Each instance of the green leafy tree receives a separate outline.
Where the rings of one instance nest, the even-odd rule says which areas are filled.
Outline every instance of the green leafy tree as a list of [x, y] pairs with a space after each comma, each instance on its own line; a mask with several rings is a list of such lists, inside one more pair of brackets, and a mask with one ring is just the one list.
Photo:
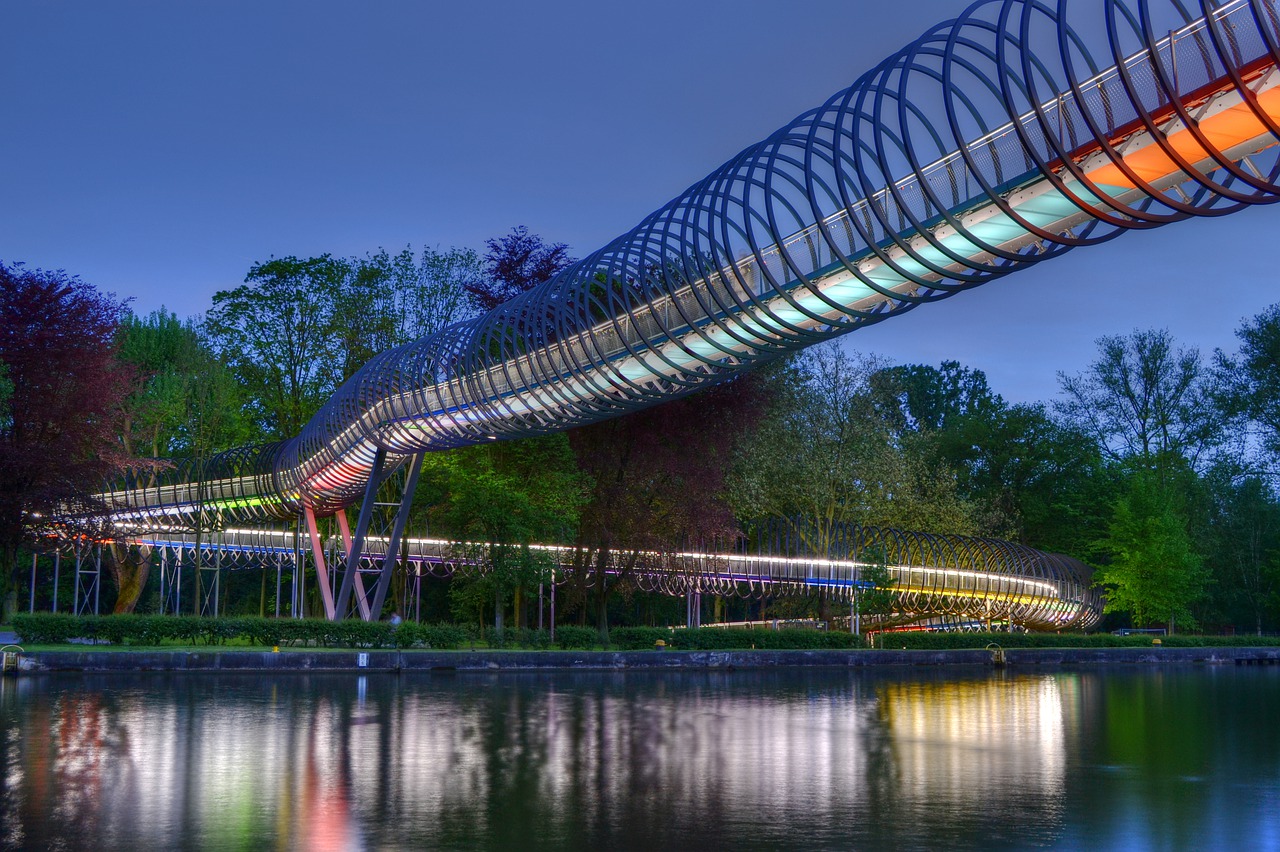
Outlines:
[[1197, 350], [1177, 348], [1168, 330], [1137, 330], [1126, 336], [1111, 336], [1098, 339], [1099, 356], [1087, 371], [1075, 376], [1059, 375], [1064, 397], [1055, 407], [1070, 425], [1093, 438], [1113, 460], [1139, 459], [1143, 464], [1160, 464], [1180, 456], [1197, 466], [1223, 438], [1220, 411], [1214, 400]]
[[[252, 441], [256, 437], [243, 413], [243, 398], [237, 381], [203, 341], [194, 323], [181, 321], [173, 314], [161, 309], [145, 317], [126, 316], [117, 333], [119, 359], [133, 370], [139, 382], [124, 406], [125, 416], [118, 439], [127, 457], [144, 456], [153, 459], [180, 457], [206, 458], [213, 452]], [[132, 612], [145, 588], [150, 568], [150, 548], [129, 545], [121, 540], [106, 547], [106, 565], [117, 585], [115, 613]], [[144, 482], [167, 463], [155, 461], [136, 466]]]
[[325, 255], [308, 259], [286, 257], [252, 265], [244, 285], [217, 293], [203, 327], [212, 345], [244, 388], [249, 400], [248, 410], [262, 432], [272, 439], [283, 439], [295, 436], [310, 417], [332, 393], [351, 359], [345, 357], [334, 330], [339, 320], [336, 311], [350, 267], [348, 262]]
[[1272, 487], [1261, 477], [1241, 474], [1239, 467], [1222, 463], [1209, 473], [1207, 491], [1212, 503], [1210, 510], [1210, 536], [1206, 564], [1215, 580], [1213, 588], [1218, 617], [1239, 624], [1247, 624], [1259, 635], [1274, 622], [1274, 616], [1280, 606], [1280, 504]]
[[[865, 617], [882, 620], [892, 615], [897, 603], [897, 597], [894, 591], [897, 579], [889, 569], [886, 551], [882, 546], [877, 545], [870, 548], [861, 555], [864, 564], [860, 572], [860, 579], [863, 584], [855, 593], [856, 622]], [[853, 628], [860, 631], [860, 625]]]
[[[886, 385], [891, 378], [882, 361], [849, 353], [834, 343], [808, 349], [791, 362], [772, 410], [741, 448], [730, 481], [731, 503], [740, 518], [785, 518], [797, 538], [815, 555], [831, 554], [842, 529], [849, 524], [895, 527], [962, 534], [978, 532], [976, 507], [959, 493], [955, 472], [936, 456], [915, 451], [902, 440], [902, 409], [884, 402], [899, 395]], [[831, 620], [830, 597], [821, 592], [817, 600], [820, 618]]]
[[794, 360], [771, 412], [741, 450], [731, 481], [734, 508], [740, 517], [794, 517], [801, 520], [795, 531], [816, 554], [830, 551], [830, 538], [842, 524], [891, 526], [964, 534], [975, 533], [974, 507], [958, 494], [955, 473], [944, 463], [905, 450], [897, 430], [897, 414], [887, 412], [870, 382], [885, 366], [876, 359], [852, 355], [834, 344], [811, 348]]
[[414, 340], [473, 316], [475, 311], [470, 299], [470, 291], [481, 284], [486, 275], [482, 261], [474, 250], [457, 248], [443, 249], [424, 247], [417, 256], [408, 247], [393, 256], [384, 249], [362, 258], [351, 258], [354, 279], [366, 282], [357, 292], [372, 290], [365, 298], [373, 311], [389, 315], [390, 322], [385, 325], [387, 337], [370, 346], [375, 352]]
[[451, 590], [451, 599], [466, 612], [482, 611], [485, 599], [493, 604], [496, 630], [502, 631], [503, 614], [508, 602], [512, 602], [517, 627], [523, 626], [523, 603], [529, 591], [549, 579], [550, 561], [527, 546], [532, 543], [565, 540], [576, 527], [583, 497], [581, 482], [564, 434], [474, 447], [430, 457], [424, 476], [436, 518], [452, 536], [468, 543], [466, 556], [484, 563], [485, 572], [473, 580], [455, 581], [456, 591]]
[[257, 437], [243, 414], [244, 401], [239, 384], [201, 337], [193, 321], [181, 322], [174, 314], [161, 310], [144, 317], [126, 316], [118, 334], [119, 358], [135, 370], [140, 383], [125, 405], [126, 417], [120, 436], [121, 446], [128, 455], [156, 458], [199, 457], [251, 441]]
[[1222, 410], [1234, 420], [1238, 431], [1249, 425], [1255, 426], [1262, 452], [1259, 469], [1274, 477], [1280, 468], [1275, 462], [1280, 456], [1280, 305], [1274, 305], [1239, 326], [1236, 333], [1241, 345], [1237, 355], [1231, 357], [1219, 350], [1215, 353], [1215, 372], [1217, 399]]
[[1116, 502], [1107, 535], [1099, 544], [1108, 563], [1095, 572], [1095, 584], [1106, 589], [1105, 612], [1128, 612], [1139, 627], [1159, 622], [1166, 623], [1171, 633], [1177, 623], [1187, 628], [1196, 626], [1192, 608], [1205, 594], [1208, 575], [1188, 533], [1186, 519], [1176, 506], [1170, 491], [1152, 471], [1139, 470], [1130, 477], [1127, 489]]

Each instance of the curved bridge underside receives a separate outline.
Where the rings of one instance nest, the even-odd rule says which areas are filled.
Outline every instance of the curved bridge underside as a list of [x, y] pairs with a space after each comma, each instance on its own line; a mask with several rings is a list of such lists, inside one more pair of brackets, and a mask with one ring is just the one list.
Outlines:
[[1280, 190], [1280, 19], [1276, 0], [1097, 0], [1051, 3], [1034, 0], [982, 0], [882, 62], [849, 87], [733, 158], [631, 230], [546, 283], [480, 317], [379, 355], [349, 380], [295, 438], [277, 444], [243, 448], [131, 481], [103, 496], [117, 529], [217, 527], [337, 511], [358, 501], [372, 473], [425, 451], [564, 430], [692, 393], [784, 354], [1124, 233], [1275, 201]]

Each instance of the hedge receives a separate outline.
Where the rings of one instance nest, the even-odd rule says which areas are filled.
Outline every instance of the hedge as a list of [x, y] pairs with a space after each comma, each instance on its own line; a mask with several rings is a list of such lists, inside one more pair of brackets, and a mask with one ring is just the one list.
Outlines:
[[652, 649], [660, 639], [670, 648], [678, 650], [725, 650], [760, 649], [780, 650], [789, 649], [844, 649], [865, 647], [860, 639], [850, 633], [821, 631], [808, 629], [760, 629], [730, 628], [670, 629], [650, 627], [620, 627], [610, 632], [610, 643], [624, 650]]
[[[235, 640], [258, 646], [301, 646], [355, 648], [406, 648], [457, 649], [482, 639], [475, 627], [446, 624], [367, 622], [353, 619], [335, 622], [320, 619], [202, 618], [191, 616], [129, 615], [87, 616], [41, 613], [14, 615], [13, 627], [21, 642], [35, 645], [64, 644], [73, 639], [108, 643], [114, 645], [153, 646], [165, 644], [223, 644]], [[844, 649], [865, 647], [860, 637], [842, 632], [801, 629], [782, 629], [617, 627], [610, 632], [611, 647], [624, 650], [654, 649], [659, 639], [675, 650], [799, 649]], [[874, 635], [874, 647], [923, 650], [972, 649], [995, 643], [1005, 648], [1070, 648], [1151, 647], [1154, 638], [1150, 635], [920, 632], [889, 632]], [[482, 638], [491, 648], [586, 649], [598, 646], [600, 636], [595, 628], [572, 625], [557, 626], [554, 643], [547, 630], [507, 629], [500, 635], [487, 631]], [[1157, 638], [1167, 647], [1280, 645], [1280, 637], [1175, 635]]]
[[64, 644], [74, 639], [118, 645], [155, 646], [166, 644], [222, 644], [238, 639], [257, 646], [303, 646], [361, 648], [421, 647], [439, 649], [459, 648], [472, 638], [472, 632], [459, 626], [404, 623], [395, 627], [386, 622], [366, 622], [358, 620], [331, 621], [315, 619], [209, 618], [144, 615], [79, 616], [43, 613], [14, 615], [13, 627], [21, 642], [28, 644]]

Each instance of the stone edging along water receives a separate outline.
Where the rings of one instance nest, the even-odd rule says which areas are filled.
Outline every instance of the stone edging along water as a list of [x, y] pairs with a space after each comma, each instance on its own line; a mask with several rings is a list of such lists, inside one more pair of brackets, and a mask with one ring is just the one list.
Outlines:
[[[193, 672], [482, 672], [698, 670], [766, 669], [787, 667], [990, 666], [999, 664], [991, 650], [950, 650], [620, 651], [329, 651], [287, 650], [282, 652], [225, 650], [193, 651], [38, 651], [19, 655], [19, 673], [188, 671]], [[1002, 664], [1012, 669], [1051, 666], [1132, 664], [1196, 664], [1280, 665], [1280, 647], [1125, 648], [1085, 649], [1004, 649]]]

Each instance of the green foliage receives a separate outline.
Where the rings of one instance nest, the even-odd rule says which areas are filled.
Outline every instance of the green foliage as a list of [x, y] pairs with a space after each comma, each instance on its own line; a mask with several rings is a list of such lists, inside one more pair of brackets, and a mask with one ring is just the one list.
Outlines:
[[743, 447], [729, 483], [733, 506], [739, 517], [812, 518], [794, 531], [814, 554], [831, 553], [832, 537], [840, 524], [853, 523], [963, 534], [977, 533], [976, 507], [958, 492], [955, 472], [944, 459], [930, 459], [901, 442], [902, 412], [885, 404], [894, 377], [880, 360], [849, 354], [837, 345], [814, 346], [792, 361], [792, 373], [768, 418]]
[[556, 628], [556, 639], [555, 644], [562, 649], [589, 649], [596, 645], [599, 639], [598, 630], [591, 628], [572, 625], [563, 625]]
[[119, 357], [137, 373], [140, 384], [125, 405], [126, 417], [120, 439], [126, 454], [153, 457], [204, 457], [210, 453], [253, 440], [256, 435], [242, 413], [244, 401], [240, 385], [204, 341], [193, 321], [182, 322], [174, 315], [160, 309], [144, 318], [129, 315], [117, 334]]
[[1140, 471], [1131, 477], [1128, 490], [1116, 503], [1108, 534], [1101, 544], [1111, 561], [1095, 573], [1095, 584], [1106, 588], [1107, 597], [1104, 612], [1129, 612], [1139, 626], [1158, 622], [1192, 627], [1196, 624], [1190, 608], [1204, 593], [1207, 577], [1187, 531], [1186, 522], [1175, 506], [1168, 490], [1152, 472]]
[[446, 624], [417, 624], [410, 622], [404, 622], [395, 629], [394, 637], [398, 646], [402, 648], [418, 647], [435, 650], [460, 648], [472, 640], [473, 634], [464, 628], [456, 625]]
[[350, 265], [345, 261], [325, 255], [315, 258], [286, 257], [252, 265], [243, 286], [216, 293], [204, 327], [214, 346], [249, 395], [249, 410], [265, 434], [282, 439], [293, 437], [338, 385], [346, 359], [339, 346], [343, 339], [334, 332], [338, 325], [337, 306]]
[[69, 614], [14, 614], [12, 621], [13, 629], [20, 641], [29, 644], [61, 644], [78, 636], [82, 628], [82, 621]]
[[1085, 373], [1075, 376], [1059, 375], [1065, 399], [1056, 406], [1065, 419], [1087, 433], [1116, 460], [1137, 459], [1147, 465], [1159, 459], [1181, 457], [1194, 463], [1224, 438], [1219, 408], [1215, 406], [1198, 350], [1177, 348], [1168, 330], [1137, 330], [1126, 336], [1107, 336], [1098, 340], [1099, 356]]
[[860, 615], [887, 616], [892, 613], [897, 601], [893, 588], [897, 581], [889, 570], [886, 552], [882, 546], [875, 546], [862, 555], [869, 563], [861, 571], [861, 580], [870, 585], [860, 590], [857, 595]]
[[641, 650], [654, 648], [657, 641], [661, 640], [669, 644], [672, 636], [672, 631], [666, 628], [654, 627], [615, 627], [610, 630], [609, 637], [611, 646], [623, 650]]
[[729, 650], [734, 649], [795, 650], [846, 649], [863, 647], [861, 638], [846, 632], [802, 629], [783, 629], [779, 630], [734, 628], [715, 628], [706, 627], [698, 629], [682, 629], [673, 631], [669, 640], [670, 646], [678, 650]]
[[695, 629], [675, 629], [644, 627], [618, 627], [610, 631], [610, 643], [621, 650], [642, 650], [655, 648], [657, 641], [662, 640], [672, 650], [797, 650], [846, 649], [863, 647], [862, 639], [848, 633], [803, 629], [759, 629], [706, 627]]

